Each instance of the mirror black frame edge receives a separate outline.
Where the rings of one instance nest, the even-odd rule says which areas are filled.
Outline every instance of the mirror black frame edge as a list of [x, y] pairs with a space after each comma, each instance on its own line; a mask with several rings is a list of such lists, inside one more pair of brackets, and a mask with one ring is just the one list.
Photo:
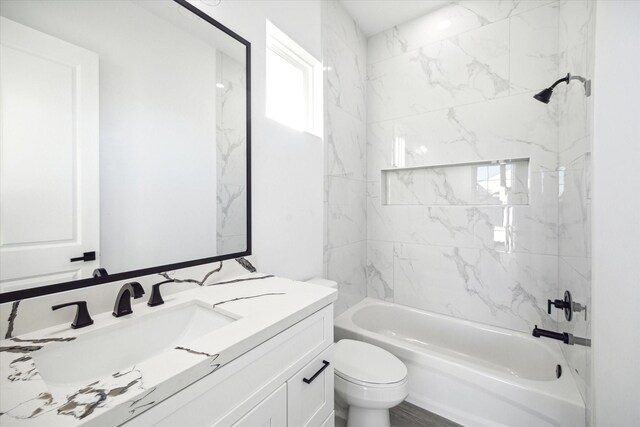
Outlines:
[[247, 234], [247, 247], [245, 251], [236, 253], [187, 261], [118, 273], [102, 277], [84, 279], [2, 293], [0, 293], [0, 304], [32, 298], [124, 280], [132, 278], [175, 270], [211, 263], [228, 260], [251, 255], [252, 244], [251, 197], [251, 44], [246, 40], [207, 14], [185, 0], [172, 0], [244, 45], [246, 49], [246, 180], [247, 196], [246, 212], [247, 222], [246, 226]]

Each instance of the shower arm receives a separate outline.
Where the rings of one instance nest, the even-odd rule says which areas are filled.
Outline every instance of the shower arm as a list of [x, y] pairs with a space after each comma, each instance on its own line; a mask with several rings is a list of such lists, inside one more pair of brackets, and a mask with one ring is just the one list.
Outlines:
[[[567, 73], [566, 77], [560, 79], [556, 81], [553, 85], [548, 88], [549, 89], [553, 90], [557, 85], [563, 82], [569, 83], [572, 77], [571, 77], [570, 73]], [[575, 76], [574, 78], [576, 78]]]
[[578, 80], [583, 84], [585, 89], [585, 93], [587, 97], [591, 95], [591, 81], [582, 76], [576, 75], [572, 75], [569, 73], [567, 73], [566, 77], [560, 79], [555, 82], [549, 89], [553, 90], [558, 84], [565, 82], [568, 84], [573, 80]]

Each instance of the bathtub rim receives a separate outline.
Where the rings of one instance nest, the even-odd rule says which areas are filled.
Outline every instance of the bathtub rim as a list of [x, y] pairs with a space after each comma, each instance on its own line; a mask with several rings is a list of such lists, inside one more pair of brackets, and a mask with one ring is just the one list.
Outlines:
[[[397, 309], [425, 313], [444, 320], [475, 327], [480, 325], [484, 328], [494, 330], [498, 332], [506, 332], [532, 341], [536, 339], [522, 332], [471, 321], [372, 298], [366, 297], [334, 319], [335, 336], [340, 336], [339, 328], [349, 332], [357, 339], [372, 343], [394, 353], [393, 349], [402, 349], [403, 356], [396, 354], [400, 359], [407, 359], [407, 354], [414, 354], [410, 361], [425, 366], [429, 365], [426, 359], [436, 362], [437, 367], [452, 366], [470, 372], [475, 376], [507, 384], [528, 391], [532, 390], [540, 394], [584, 409], [585, 403], [579, 391], [574, 378], [558, 344], [551, 341], [535, 341], [538, 345], [542, 345], [554, 355], [557, 363], [561, 366], [563, 374], [560, 378], [553, 380], [536, 380], [512, 375], [450, 356], [432, 349], [422, 348], [400, 339], [396, 339], [359, 327], [353, 320], [353, 315], [363, 308], [374, 305], [391, 307]], [[456, 376], [465, 381], [467, 379], [455, 371], [447, 373]]]

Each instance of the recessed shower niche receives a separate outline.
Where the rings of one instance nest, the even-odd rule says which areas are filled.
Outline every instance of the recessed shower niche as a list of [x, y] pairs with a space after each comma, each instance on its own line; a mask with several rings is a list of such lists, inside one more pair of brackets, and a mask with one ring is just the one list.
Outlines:
[[415, 205], [438, 206], [473, 205], [529, 205], [529, 158], [517, 159], [413, 167], [382, 169], [382, 200], [384, 205]]

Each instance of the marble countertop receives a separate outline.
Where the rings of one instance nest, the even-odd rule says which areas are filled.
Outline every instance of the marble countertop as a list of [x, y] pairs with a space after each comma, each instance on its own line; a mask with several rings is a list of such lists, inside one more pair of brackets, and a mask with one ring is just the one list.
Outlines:
[[[59, 325], [0, 341], [0, 422], [1, 426], [20, 425], [37, 426], [102, 425], [119, 425], [141, 413], [197, 380], [223, 367], [231, 361], [337, 299], [336, 290], [254, 272], [224, 282], [214, 283], [165, 297], [165, 305], [149, 308], [144, 297], [141, 303], [132, 304], [133, 314], [114, 319], [110, 312], [93, 316], [94, 325], [74, 331], [69, 324]], [[90, 334], [98, 328], [121, 324], [153, 313], [157, 310], [187, 303], [194, 300], [209, 305], [217, 312], [238, 319], [231, 323], [182, 345], [170, 348], [133, 366], [129, 366], [84, 386], [63, 391], [50, 389], [39, 373], [32, 356], [48, 346], [61, 346]]]

